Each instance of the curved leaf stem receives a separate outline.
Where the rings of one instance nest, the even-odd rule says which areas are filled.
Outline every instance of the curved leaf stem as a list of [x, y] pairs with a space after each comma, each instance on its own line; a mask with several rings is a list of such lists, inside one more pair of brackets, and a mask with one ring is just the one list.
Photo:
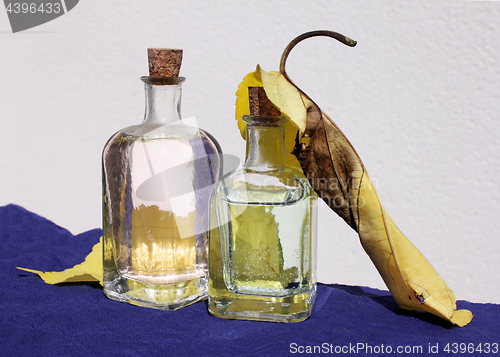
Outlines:
[[322, 36], [329, 37], [333, 38], [346, 45], [352, 47], [356, 46], [357, 42], [343, 35], [333, 31], [325, 30], [317, 30], [302, 34], [297, 37], [291, 41], [285, 49], [282, 55], [280, 63], [280, 71], [284, 76], [288, 78], [285, 68], [286, 61], [290, 52], [297, 44], [306, 39], [312, 37]]

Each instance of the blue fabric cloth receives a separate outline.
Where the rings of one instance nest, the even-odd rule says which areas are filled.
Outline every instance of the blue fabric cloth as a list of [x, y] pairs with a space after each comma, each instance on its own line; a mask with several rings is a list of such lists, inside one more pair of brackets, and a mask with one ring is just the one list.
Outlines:
[[[465, 354], [470, 356], [499, 355], [498, 344], [500, 340], [500, 305], [458, 301], [458, 307], [470, 309], [475, 315], [471, 323], [463, 328], [455, 327], [441, 319], [426, 313], [410, 312], [400, 309], [387, 291], [355, 286], [318, 284], [318, 295], [311, 318], [299, 323], [287, 324], [220, 319], [209, 315], [206, 300], [173, 312], [138, 307], [110, 300], [105, 297], [99, 284], [79, 283], [56, 285], [45, 284], [37, 275], [17, 270], [17, 266], [46, 271], [61, 271], [81, 262], [101, 236], [101, 229], [96, 229], [74, 236], [68, 231], [43, 218], [16, 205], [0, 206], [0, 356], [285, 356], [289, 355], [382, 356], [412, 351], [411, 356], [458, 355], [466, 343], [469, 349]], [[476, 349], [481, 344], [482, 353], [470, 353], [471, 345]], [[444, 351], [448, 343], [449, 352]], [[439, 354], [430, 353], [437, 349]]]

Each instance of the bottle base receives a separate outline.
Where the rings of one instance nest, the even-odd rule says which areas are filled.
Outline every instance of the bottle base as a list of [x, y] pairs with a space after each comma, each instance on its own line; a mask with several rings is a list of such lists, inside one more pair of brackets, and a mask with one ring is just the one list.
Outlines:
[[272, 298], [254, 297], [243, 295], [232, 294], [226, 298], [214, 298], [209, 296], [208, 308], [210, 313], [217, 317], [229, 319], [235, 319], [289, 323], [290, 322], [299, 322], [305, 320], [310, 317], [312, 308], [315, 298], [315, 294], [300, 294], [283, 298]]
[[164, 310], [176, 310], [207, 298], [207, 276], [205, 275], [194, 279], [172, 284], [153, 284], [129, 279], [119, 274], [112, 280], [104, 281], [104, 294], [109, 298], [116, 301], [125, 302], [139, 306]]

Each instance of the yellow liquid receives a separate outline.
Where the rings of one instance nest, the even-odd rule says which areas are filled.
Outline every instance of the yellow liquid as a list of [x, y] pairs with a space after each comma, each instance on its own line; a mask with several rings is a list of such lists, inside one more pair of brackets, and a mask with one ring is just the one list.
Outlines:
[[[156, 187], [140, 196], [140, 184], [157, 176], [152, 174], [164, 172], [161, 165], [170, 159], [174, 151], [177, 157], [190, 158], [193, 154], [193, 146], [186, 140], [154, 141], [144, 141], [119, 133], [111, 139], [104, 152], [103, 167], [107, 175], [103, 179], [103, 195], [104, 279], [103, 284], [104, 292], [109, 298], [137, 305], [167, 310], [174, 310], [206, 298], [208, 279], [208, 245], [207, 240], [208, 218], [207, 205], [209, 193], [198, 191], [188, 194], [190, 199], [185, 199], [186, 196], [172, 197], [168, 195], [168, 190], [160, 190]], [[186, 165], [185, 172], [175, 172], [183, 181], [196, 183], [205, 179], [206, 172], [193, 165]], [[150, 174], [147, 169], [150, 164], [158, 166]], [[133, 179], [145, 175], [138, 184]], [[171, 203], [176, 199], [182, 204], [176, 206]]]
[[207, 279], [205, 266], [197, 264], [196, 253], [196, 241], [194, 236], [183, 238], [179, 237], [175, 216], [170, 212], [161, 211], [155, 206], [142, 206], [132, 211], [131, 246], [114, 243], [109, 234], [105, 240], [104, 260], [105, 284], [105, 294], [112, 299], [122, 301], [141, 306], [170, 310], [176, 309], [205, 298]]
[[[209, 296], [209, 310], [213, 315], [223, 318], [283, 322], [296, 322], [304, 320], [310, 316], [316, 293], [316, 287], [312, 264], [313, 242], [303, 235], [310, 236], [307, 224], [310, 220], [310, 201], [306, 199], [295, 205], [283, 206], [245, 205], [228, 205], [231, 221], [220, 229], [210, 230], [209, 280], [208, 292]], [[229, 235], [228, 247], [221, 243], [220, 233]], [[293, 251], [287, 250], [287, 244], [291, 244]], [[287, 218], [278, 223], [280, 215]], [[282, 238], [287, 229], [284, 225], [289, 225], [287, 234]], [[297, 229], [297, 223], [303, 229]]]

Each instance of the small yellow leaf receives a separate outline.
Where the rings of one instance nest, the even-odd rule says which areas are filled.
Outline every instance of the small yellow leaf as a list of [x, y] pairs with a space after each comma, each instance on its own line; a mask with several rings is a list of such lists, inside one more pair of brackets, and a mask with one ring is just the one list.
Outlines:
[[31, 269], [22, 268], [18, 267], [18, 269], [38, 274], [47, 284], [55, 284], [73, 282], [93, 282], [98, 281], [102, 286], [103, 276], [102, 251], [102, 236], [100, 242], [95, 245], [94, 246], [90, 254], [87, 255], [84, 262], [61, 272], [43, 272]]
[[[261, 70], [260, 66], [258, 65], [255, 71], [247, 74], [239, 85], [236, 94], [237, 97], [236, 102], [235, 116], [237, 120], [239, 130], [244, 140], [245, 138], [245, 131], [246, 125], [242, 118], [245, 115], [250, 115], [249, 97], [248, 88], [251, 87], [263, 87], [263, 78], [261, 78], [261, 74], [265, 75], [267, 81], [270, 81], [269, 76], [273, 75]], [[285, 138], [290, 139], [285, 141], [285, 163], [291, 167], [297, 169], [297, 174], [302, 175], [302, 170], [300, 169], [300, 165], [296, 157], [291, 153], [295, 145], [295, 139], [297, 135], [297, 127], [295, 122], [291, 121], [288, 121], [284, 124]], [[283, 112], [282, 114], [286, 116]]]
[[239, 126], [241, 136], [245, 139], [245, 131], [246, 125], [242, 118], [245, 115], [250, 115], [249, 95], [248, 91], [248, 87], [262, 87], [262, 82], [258, 70], [250, 73], [245, 76], [240, 84], [236, 93], [237, 98], [236, 101], [236, 111], [235, 115], [238, 122], [238, 128]]

